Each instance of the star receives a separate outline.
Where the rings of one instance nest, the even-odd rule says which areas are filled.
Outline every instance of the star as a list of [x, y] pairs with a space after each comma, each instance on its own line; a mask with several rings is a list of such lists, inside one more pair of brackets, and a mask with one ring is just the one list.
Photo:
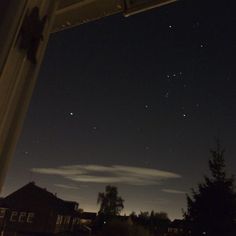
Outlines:
[[169, 92], [166, 92], [165, 94], [165, 98], [169, 98]]
[[193, 24], [193, 28], [197, 28], [201, 25], [199, 24], [201, 23], [197, 22]]
[[185, 118], [188, 116], [186, 115], [188, 114], [184, 113], [181, 115]]
[[140, 127], [138, 127], [137, 130], [138, 132], [142, 132], [142, 128]]
[[74, 113], [72, 112], [69, 113], [70, 116], [74, 116]]

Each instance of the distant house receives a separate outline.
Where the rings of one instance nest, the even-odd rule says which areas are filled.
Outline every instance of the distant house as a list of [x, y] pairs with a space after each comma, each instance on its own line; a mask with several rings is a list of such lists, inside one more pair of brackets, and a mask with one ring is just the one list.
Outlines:
[[167, 236], [182, 236], [191, 235], [191, 232], [189, 231], [185, 221], [184, 220], [174, 219], [176, 220], [172, 221], [168, 227], [168, 229]]
[[55, 195], [40, 187], [36, 186], [34, 182], [31, 182], [4, 198], [0, 200], [0, 236], [35, 235], [52, 235], [64, 232], [73, 232], [80, 223], [80, 221], [77, 202], [66, 201], [59, 198]]
[[79, 219], [81, 225], [85, 225], [91, 227], [95, 221], [97, 216], [97, 214], [92, 212], [82, 212], [81, 214], [80, 212]]

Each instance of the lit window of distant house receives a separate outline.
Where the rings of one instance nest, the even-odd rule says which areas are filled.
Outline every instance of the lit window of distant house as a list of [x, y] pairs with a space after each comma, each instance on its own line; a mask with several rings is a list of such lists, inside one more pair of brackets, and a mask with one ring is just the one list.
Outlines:
[[61, 225], [62, 224], [63, 216], [59, 215], [57, 217], [56, 225]]
[[18, 219], [18, 212], [16, 211], [12, 211], [10, 219], [11, 222], [16, 222]]
[[4, 218], [6, 211], [6, 209], [4, 208], [0, 208], [0, 218]]
[[26, 222], [27, 217], [27, 213], [25, 212], [20, 212], [19, 217], [19, 222], [24, 223], [22, 222]]
[[28, 213], [27, 219], [27, 223], [33, 223], [33, 218], [34, 220], [35, 214], [33, 212], [29, 212], [31, 213]]

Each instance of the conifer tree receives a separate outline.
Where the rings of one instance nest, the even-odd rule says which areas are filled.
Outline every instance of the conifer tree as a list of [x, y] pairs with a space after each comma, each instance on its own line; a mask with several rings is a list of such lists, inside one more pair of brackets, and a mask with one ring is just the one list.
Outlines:
[[187, 211], [185, 215], [186, 220], [189, 222], [193, 236], [207, 235], [212, 236], [235, 236], [236, 210], [236, 195], [234, 185], [234, 176], [228, 177], [225, 170], [225, 158], [224, 160], [225, 149], [222, 149], [218, 140], [216, 150], [211, 150], [211, 154], [212, 156], [208, 163], [211, 175], [210, 177], [204, 176], [204, 182], [198, 185], [198, 190], [192, 190], [192, 196], [187, 195]]

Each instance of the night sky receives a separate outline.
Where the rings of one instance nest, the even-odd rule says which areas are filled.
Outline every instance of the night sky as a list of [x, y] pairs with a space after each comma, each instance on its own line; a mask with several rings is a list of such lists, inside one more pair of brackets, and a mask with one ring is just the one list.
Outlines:
[[236, 174], [236, 69], [235, 65], [236, 45], [236, 17], [233, 1], [194, 1], [189, 0], [172, 4], [127, 18], [120, 14], [52, 35], [48, 47], [22, 133], [4, 189], [4, 196], [31, 181], [35, 181], [37, 185], [44, 187], [64, 199], [78, 201], [83, 209], [87, 211], [97, 210], [96, 200], [98, 192], [104, 191], [104, 187], [108, 184], [116, 185], [120, 194], [125, 200], [125, 213], [155, 210], [167, 212], [172, 219], [182, 217], [182, 209], [186, 208], [186, 194], [203, 179], [203, 175], [208, 173], [207, 162], [210, 156], [209, 149], [215, 146], [215, 137], [219, 136], [226, 149], [226, 160], [228, 173]]

